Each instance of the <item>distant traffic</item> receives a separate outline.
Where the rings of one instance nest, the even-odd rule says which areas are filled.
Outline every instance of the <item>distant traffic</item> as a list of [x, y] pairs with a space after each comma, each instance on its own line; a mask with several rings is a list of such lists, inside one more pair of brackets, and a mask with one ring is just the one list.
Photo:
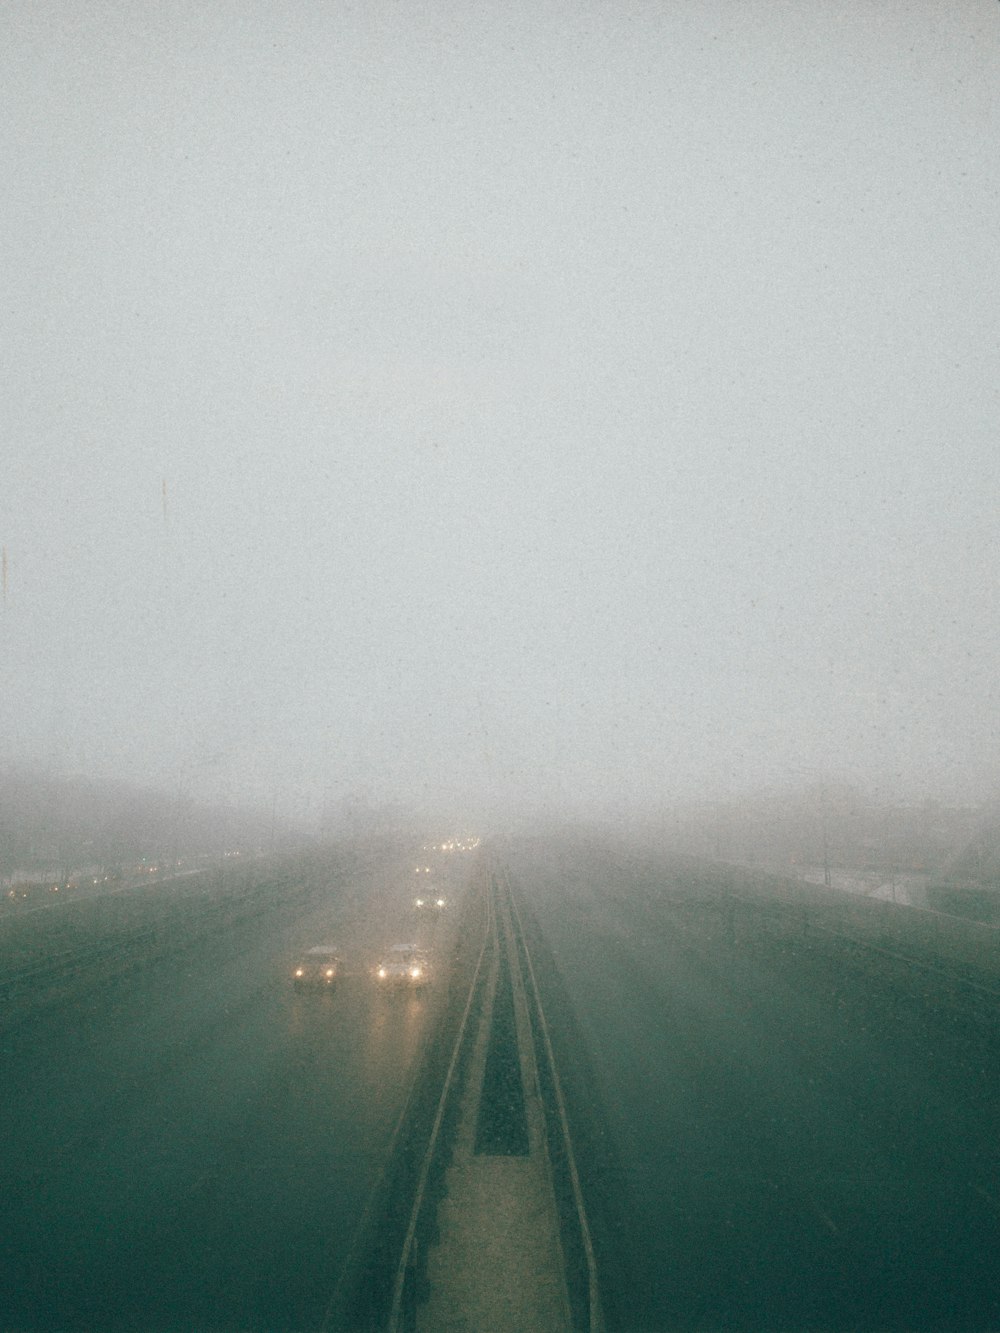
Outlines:
[[[395, 918], [403, 942], [383, 945], [377, 952], [369, 953], [367, 961], [346, 968], [340, 948], [328, 940], [320, 940], [299, 951], [291, 961], [290, 976], [295, 990], [334, 990], [339, 980], [346, 975], [369, 977], [382, 992], [422, 990], [432, 982], [436, 970], [433, 958], [435, 942], [440, 948], [436, 921], [450, 906], [450, 898], [441, 888], [451, 885], [450, 854], [474, 852], [482, 843], [478, 836], [451, 837], [439, 843], [424, 843], [419, 850], [424, 854], [412, 867], [412, 872], [427, 889], [410, 900], [410, 909], [396, 909]], [[434, 855], [449, 857], [449, 863], [433, 862]]]

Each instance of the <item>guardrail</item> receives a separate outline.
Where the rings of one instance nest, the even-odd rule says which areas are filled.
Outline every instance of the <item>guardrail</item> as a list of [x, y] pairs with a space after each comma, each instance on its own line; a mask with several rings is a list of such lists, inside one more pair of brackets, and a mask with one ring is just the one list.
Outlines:
[[528, 947], [522, 919], [506, 871], [501, 869], [504, 890], [510, 909], [522, 971], [530, 982], [529, 1009], [536, 1048], [535, 1056], [546, 1123], [547, 1139], [565, 1263], [565, 1273], [574, 1327], [593, 1333], [602, 1333], [604, 1322], [595, 1254], [567, 1113], [567, 1108], [535, 971]]
[[[595, 1255], [561, 1082], [522, 921], [505, 872], [498, 868], [487, 875], [485, 928], [459, 1019], [447, 1051], [447, 1068], [425, 1113], [418, 1107], [425, 1094], [415, 1096], [401, 1114], [389, 1158], [407, 1159], [386, 1169], [386, 1179], [371, 1207], [391, 1211], [395, 1194], [411, 1198], [405, 1222], [389, 1220], [385, 1239], [376, 1242], [377, 1253], [365, 1284], [370, 1303], [358, 1314], [366, 1328], [386, 1329], [389, 1333], [415, 1333], [420, 1303], [426, 1296], [427, 1253], [436, 1241], [436, 1211], [452, 1151], [457, 1119], [461, 1111], [464, 1074], [477, 1039], [477, 1016], [488, 999], [489, 982], [498, 974], [492, 963], [502, 958], [501, 915], [511, 924], [517, 963], [524, 978], [532, 1047], [544, 1119], [544, 1131], [574, 1329], [603, 1333], [604, 1323]], [[421, 1121], [433, 1109], [426, 1138], [418, 1159], [409, 1158], [414, 1130], [409, 1121]], [[337, 1312], [345, 1310], [344, 1296], [334, 1295], [323, 1328], [332, 1327]], [[389, 1277], [386, 1303], [379, 1299], [375, 1269]], [[386, 1240], [395, 1235], [395, 1258], [387, 1264]], [[371, 1231], [374, 1216], [358, 1231]], [[443, 1050], [438, 1068], [445, 1064]]]
[[414, 1199], [392, 1285], [392, 1299], [387, 1327], [390, 1333], [411, 1333], [416, 1327], [416, 1315], [419, 1292], [419, 1269], [422, 1258], [420, 1237], [429, 1227], [430, 1183], [434, 1174], [441, 1169], [441, 1158], [445, 1145], [442, 1132], [450, 1102], [458, 1087], [458, 1074], [467, 1049], [470, 1032], [470, 1019], [479, 991], [485, 980], [485, 962], [491, 950], [497, 947], [497, 931], [493, 892], [488, 890], [486, 929], [455, 1040], [435, 1114], [428, 1143], [421, 1163]]
[[[911, 963], [945, 971], [956, 979], [988, 988], [1000, 978], [1000, 927], [908, 904], [896, 904], [862, 895], [855, 895], [772, 873], [729, 866], [724, 889], [736, 901], [746, 901], [765, 909], [768, 902], [808, 914], [810, 929], [851, 940], [861, 946], [903, 956]], [[933, 965], [924, 964], [919, 954], [934, 958]]]
[[[482, 993], [485, 964], [494, 930], [488, 877], [481, 888], [469, 893], [462, 910], [471, 923], [459, 929], [451, 970], [453, 993], [416, 1059], [416, 1072], [394, 1126], [379, 1175], [369, 1194], [320, 1326], [320, 1331], [347, 1328], [360, 1330], [413, 1329], [427, 1240], [435, 1221], [436, 1185], [444, 1176], [451, 1118], [467, 1052], [469, 1029]], [[447, 1084], [449, 1096], [441, 1096]]]
[[813, 940], [823, 938], [875, 955], [891, 958], [975, 992], [996, 996], [1000, 987], [1000, 927], [937, 913], [929, 910], [837, 893], [824, 888], [787, 880], [776, 890], [770, 883], [765, 886], [770, 891], [758, 894], [740, 885], [726, 885], [723, 900], [733, 908], [753, 912], [757, 920]]

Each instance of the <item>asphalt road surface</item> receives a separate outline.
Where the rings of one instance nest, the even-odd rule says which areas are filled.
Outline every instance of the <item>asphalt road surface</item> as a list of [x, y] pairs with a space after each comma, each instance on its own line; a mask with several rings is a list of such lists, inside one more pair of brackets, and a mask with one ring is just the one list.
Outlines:
[[[995, 995], [817, 930], [808, 913], [731, 893], [739, 872], [681, 865], [601, 841], [567, 837], [523, 841], [503, 850], [515, 879], [565, 1091], [599, 1260], [609, 1328], [623, 1330], [980, 1330], [1000, 1328], [1000, 1116], [1000, 1052]], [[459, 857], [434, 871], [451, 901], [445, 912], [415, 912], [414, 857], [388, 846], [178, 885], [158, 885], [0, 922], [0, 1327], [9, 1330], [314, 1330], [322, 1327], [438, 1016], [445, 987], [392, 996], [379, 993], [369, 970], [382, 948], [409, 939], [447, 956], [471, 862]], [[288, 982], [297, 950], [336, 941], [347, 972], [333, 993], [297, 993]]]
[[599, 1249], [609, 1327], [639, 1330], [980, 1330], [1000, 1328], [1000, 1047], [995, 996], [811, 930], [807, 914], [779, 914], [726, 896], [738, 872], [701, 870], [564, 837], [514, 844], [509, 860], [536, 927], [536, 964], [561, 1065]]
[[[5, 957], [40, 958], [48, 937], [80, 958], [68, 980], [42, 976], [37, 997], [22, 986], [6, 1004], [0, 1038], [0, 1327], [7, 1329], [316, 1329], [323, 1320], [366, 1201], [379, 1174], [435, 1013], [440, 986], [418, 993], [380, 994], [369, 971], [382, 948], [411, 940], [445, 955], [467, 866], [437, 873], [452, 902], [446, 912], [415, 912], [412, 858], [394, 848], [337, 857], [242, 888], [236, 871], [222, 887], [185, 886], [182, 914], [158, 915], [157, 898], [171, 894], [168, 884], [143, 887], [144, 902], [59, 904], [16, 922], [0, 920]], [[289, 981], [296, 950], [333, 941], [343, 950], [346, 974], [332, 993], [296, 992]], [[129, 918], [143, 926], [127, 967], [85, 960], [102, 924]]]

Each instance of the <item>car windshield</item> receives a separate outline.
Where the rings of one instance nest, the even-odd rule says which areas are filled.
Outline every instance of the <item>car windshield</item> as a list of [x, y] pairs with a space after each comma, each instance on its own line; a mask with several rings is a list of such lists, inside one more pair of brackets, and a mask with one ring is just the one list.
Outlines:
[[0, 45], [3, 153], [0, 466], [0, 1333], [434, 1333], [999, 1333], [1000, 1283], [1000, 4], [990, 0], [169, 0], [5, 0]]

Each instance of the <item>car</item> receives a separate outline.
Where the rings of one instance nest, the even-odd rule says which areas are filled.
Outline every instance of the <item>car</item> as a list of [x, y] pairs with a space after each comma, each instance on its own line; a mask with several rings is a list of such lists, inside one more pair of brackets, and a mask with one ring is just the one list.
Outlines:
[[415, 908], [419, 910], [425, 909], [438, 910], [443, 910], [447, 905], [447, 899], [442, 896], [429, 896], [427, 897], [417, 897], [414, 901]]
[[430, 978], [430, 969], [426, 953], [414, 944], [398, 944], [389, 949], [378, 962], [374, 970], [375, 979], [382, 988], [396, 987], [419, 988], [427, 984]]
[[294, 966], [292, 975], [295, 988], [300, 989], [310, 986], [334, 987], [340, 972], [341, 961], [339, 952], [334, 946], [326, 945], [313, 947], [300, 954]]

